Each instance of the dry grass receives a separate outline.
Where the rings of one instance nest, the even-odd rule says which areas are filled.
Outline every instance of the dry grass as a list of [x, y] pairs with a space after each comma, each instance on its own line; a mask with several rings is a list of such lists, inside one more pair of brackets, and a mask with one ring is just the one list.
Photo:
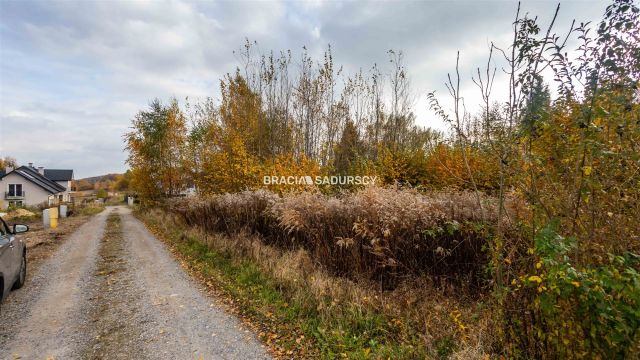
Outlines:
[[329, 273], [356, 280], [374, 280], [389, 290], [409, 278], [431, 275], [436, 281], [473, 284], [476, 289], [484, 284], [483, 270], [488, 260], [483, 248], [492, 232], [491, 225], [497, 216], [497, 205], [494, 198], [482, 197], [480, 207], [474, 195], [468, 192], [436, 192], [424, 194], [413, 190], [371, 187], [357, 192], [334, 197], [315, 192], [304, 192], [279, 196], [264, 190], [221, 195], [201, 200], [184, 200], [172, 204], [171, 209], [180, 214], [187, 224], [199, 226], [210, 232], [220, 232], [232, 236], [244, 231], [260, 235], [264, 242], [286, 250], [305, 249], [313, 262]]

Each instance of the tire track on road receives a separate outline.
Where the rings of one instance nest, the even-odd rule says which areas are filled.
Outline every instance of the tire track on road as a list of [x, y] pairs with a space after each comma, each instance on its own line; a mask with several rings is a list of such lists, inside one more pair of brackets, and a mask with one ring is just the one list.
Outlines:
[[142, 349], [141, 328], [145, 322], [140, 316], [140, 289], [135, 288], [132, 284], [133, 277], [132, 268], [123, 236], [119, 212], [117, 208], [107, 219], [105, 232], [100, 242], [97, 265], [94, 274], [94, 279], [91, 297], [92, 307], [90, 321], [93, 325], [91, 340], [87, 345], [82, 357], [88, 359], [129, 359], [133, 357], [139, 359]]

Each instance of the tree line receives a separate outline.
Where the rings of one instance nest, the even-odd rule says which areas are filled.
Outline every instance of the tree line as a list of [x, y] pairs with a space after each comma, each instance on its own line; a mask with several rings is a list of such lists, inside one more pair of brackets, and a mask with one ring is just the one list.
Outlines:
[[[415, 156], [423, 156], [442, 139], [442, 134], [431, 129], [417, 126], [412, 108], [412, 95], [402, 52], [388, 51], [390, 70], [383, 73], [376, 64], [368, 71], [360, 71], [353, 75], [345, 75], [341, 67], [335, 66], [330, 45], [321, 61], [314, 61], [304, 48], [299, 61], [293, 62], [293, 52], [257, 54], [256, 44], [247, 41], [238, 55], [241, 63], [235, 71], [226, 75], [220, 82], [221, 101], [218, 105], [210, 98], [194, 103], [186, 101], [181, 105], [175, 98], [165, 105], [158, 99], [152, 101], [148, 109], [139, 112], [132, 122], [132, 130], [124, 136], [129, 154], [128, 162], [133, 172], [133, 181], [139, 192], [153, 198], [176, 195], [186, 186], [193, 185], [202, 193], [216, 193], [231, 192], [261, 186], [262, 175], [372, 174], [392, 165], [386, 181], [399, 180], [394, 177], [403, 172], [397, 158], [401, 157], [405, 167]], [[415, 185], [420, 179], [410, 179]]]

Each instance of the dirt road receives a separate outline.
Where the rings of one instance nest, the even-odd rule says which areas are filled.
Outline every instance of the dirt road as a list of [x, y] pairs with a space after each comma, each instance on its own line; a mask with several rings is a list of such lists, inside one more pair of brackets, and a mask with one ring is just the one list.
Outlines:
[[240, 322], [217, 306], [182, 269], [158, 240], [124, 207], [112, 207], [98, 215], [77, 229], [65, 243], [28, 280], [23, 288], [10, 294], [3, 305], [0, 317], [0, 359], [159, 359], [268, 359], [269, 355], [253, 334], [242, 326]]

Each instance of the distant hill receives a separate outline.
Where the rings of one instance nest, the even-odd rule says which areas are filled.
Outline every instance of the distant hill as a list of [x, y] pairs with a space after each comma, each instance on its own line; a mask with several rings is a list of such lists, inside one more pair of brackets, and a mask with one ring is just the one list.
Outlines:
[[111, 174], [89, 177], [78, 180], [79, 181], [86, 181], [90, 183], [95, 184], [96, 182], [108, 180], [109, 181], [114, 181], [119, 177], [117, 176], [121, 176], [124, 174], [112, 173]]
[[75, 180], [75, 187], [77, 191], [88, 190], [93, 190], [104, 189], [110, 191], [120, 191], [128, 189], [129, 177], [128, 172], [123, 174], [113, 173], [104, 175], [89, 177], [77, 180]]

